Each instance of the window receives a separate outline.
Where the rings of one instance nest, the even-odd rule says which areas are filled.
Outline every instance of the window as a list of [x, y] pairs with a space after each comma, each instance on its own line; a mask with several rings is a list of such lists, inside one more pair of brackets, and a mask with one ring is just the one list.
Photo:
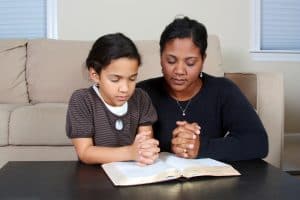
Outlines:
[[0, 0], [0, 38], [10, 39], [17, 38], [24, 38], [28, 39], [39, 38], [57, 38], [57, 0]]
[[300, 61], [300, 0], [252, 0], [252, 16], [253, 14], [252, 31], [253, 29], [252, 36], [251, 53], [255, 60], [284, 61]]

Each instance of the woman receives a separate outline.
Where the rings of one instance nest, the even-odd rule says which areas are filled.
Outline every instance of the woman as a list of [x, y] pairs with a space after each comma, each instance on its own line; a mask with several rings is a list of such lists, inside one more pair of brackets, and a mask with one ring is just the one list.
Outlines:
[[141, 62], [140, 56], [136, 47], [130, 39], [121, 33], [105, 35], [99, 38], [93, 45], [86, 60], [86, 67], [88, 68], [91, 80], [95, 83], [92, 87], [76, 90], [72, 95], [68, 107], [66, 127], [68, 137], [71, 138], [79, 158], [83, 162], [89, 164], [105, 163], [109, 162], [134, 160], [143, 165], [151, 164], [157, 159], [159, 150], [157, 141], [152, 138], [152, 124], [157, 120], [157, 115], [149, 97], [145, 92], [140, 89], [135, 89], [138, 68]]
[[161, 36], [160, 41], [160, 48], [161, 62], [163, 77], [155, 78], [141, 82], [138, 86], [144, 89], [149, 95], [158, 113], [158, 120], [154, 125], [154, 131], [155, 137], [159, 140], [161, 151], [168, 151], [173, 152], [179, 156], [189, 158], [204, 157], [208, 157], [220, 160], [242, 160], [266, 157], [268, 150], [268, 142], [266, 132], [258, 116], [253, 108], [235, 84], [225, 78], [220, 78], [214, 77], [202, 72], [204, 62], [206, 57], [207, 39], [207, 32], [204, 25], [185, 16], [184, 18], [176, 19], [166, 27]]

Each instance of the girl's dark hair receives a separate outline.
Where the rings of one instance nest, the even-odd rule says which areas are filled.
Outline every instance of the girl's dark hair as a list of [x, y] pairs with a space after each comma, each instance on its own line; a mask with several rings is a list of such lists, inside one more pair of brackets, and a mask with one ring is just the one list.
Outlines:
[[183, 17], [185, 18], [177, 18], [172, 22], [168, 25], [166, 27], [164, 31], [162, 32], [160, 40], [160, 53], [161, 55], [165, 47], [166, 43], [173, 39], [178, 38], [191, 38], [193, 42], [200, 50], [200, 51], [202, 58], [205, 56], [207, 47], [207, 31], [204, 25], [195, 20], [190, 19], [187, 17]]
[[114, 34], [108, 34], [101, 37], [96, 40], [92, 47], [86, 60], [86, 65], [88, 69], [93, 68], [98, 74], [112, 62], [112, 60], [124, 57], [137, 60], [139, 66], [141, 63], [141, 58], [139, 53], [134, 43], [127, 37], [121, 33], [116, 33]]

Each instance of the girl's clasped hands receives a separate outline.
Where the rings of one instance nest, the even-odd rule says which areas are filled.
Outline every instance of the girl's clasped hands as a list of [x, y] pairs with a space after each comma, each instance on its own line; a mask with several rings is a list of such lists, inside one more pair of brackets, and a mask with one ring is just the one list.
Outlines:
[[134, 160], [138, 162], [138, 164], [142, 166], [146, 165], [153, 164], [155, 161], [159, 156], [160, 148], [158, 147], [159, 143], [157, 140], [152, 137], [152, 132], [150, 131], [142, 131], [137, 134], [134, 142], [132, 145], [132, 152], [134, 156]]

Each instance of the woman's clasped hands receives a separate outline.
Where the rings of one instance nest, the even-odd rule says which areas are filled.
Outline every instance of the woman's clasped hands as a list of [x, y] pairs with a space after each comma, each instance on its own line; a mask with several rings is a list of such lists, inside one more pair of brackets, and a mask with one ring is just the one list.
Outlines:
[[195, 158], [198, 156], [200, 145], [200, 131], [201, 127], [196, 123], [189, 123], [185, 121], [177, 121], [176, 123], [177, 127], [173, 130], [172, 137], [172, 150], [177, 156], [185, 158]]

